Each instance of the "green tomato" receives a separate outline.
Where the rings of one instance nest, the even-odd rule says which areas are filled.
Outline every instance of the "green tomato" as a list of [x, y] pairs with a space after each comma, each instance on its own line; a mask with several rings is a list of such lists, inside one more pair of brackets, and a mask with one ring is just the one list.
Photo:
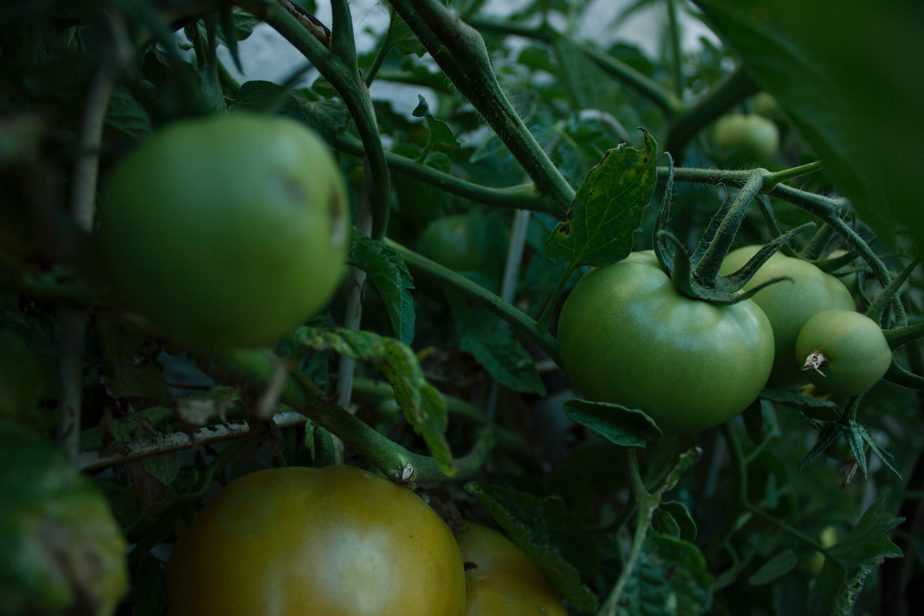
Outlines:
[[[774, 278], [787, 277], [792, 280], [778, 282], [757, 292], [752, 299], [766, 314], [773, 328], [775, 347], [775, 359], [771, 382], [776, 385], [788, 385], [805, 382], [805, 376], [800, 372], [801, 364], [793, 361], [796, 339], [801, 328], [810, 317], [821, 311], [831, 309], [854, 310], [855, 303], [849, 291], [842, 282], [808, 262], [776, 253], [758, 271], [744, 288], [748, 290]], [[727, 275], [739, 269], [759, 250], [760, 246], [746, 246], [729, 253], [723, 263], [720, 273]]]
[[37, 359], [20, 336], [10, 331], [0, 331], [0, 417], [28, 421], [32, 419], [42, 393], [43, 379], [42, 369]]
[[429, 224], [422, 233], [419, 244], [419, 249], [422, 254], [448, 268], [458, 271], [473, 271], [479, 269], [483, 261], [483, 255], [479, 248], [479, 243], [470, 218], [466, 214], [441, 218]]
[[558, 330], [562, 365], [577, 390], [589, 399], [638, 408], [651, 415], [666, 433], [692, 433], [721, 423], [746, 409], [756, 398], [769, 377], [773, 361], [773, 337], [770, 324], [763, 312], [749, 300], [725, 307], [690, 299], [678, 293], [665, 273], [660, 268], [652, 252], [634, 254], [624, 261], [592, 271], [580, 280], [563, 305]]
[[344, 186], [338, 168], [323, 142], [303, 125], [291, 120], [241, 113], [232, 113], [179, 122], [159, 132], [118, 164], [106, 182], [100, 200], [99, 243], [119, 299], [146, 319], [162, 334], [193, 349], [210, 350], [269, 345], [323, 307], [331, 297], [345, 269], [350, 225]]
[[830, 310], [817, 313], [804, 324], [798, 335], [794, 360], [811, 367], [805, 370], [810, 380], [820, 390], [829, 392], [836, 396], [852, 396], [865, 392], [878, 382], [887, 372], [892, 360], [892, 351], [879, 325], [868, 317], [857, 312], [842, 310]]
[[778, 121], [784, 119], [785, 116], [777, 100], [771, 95], [765, 92], [761, 92], [753, 97], [751, 103], [753, 112], [758, 115], [770, 120], [774, 120]]
[[0, 419], [0, 594], [0, 615], [85, 614], [95, 616], [111, 616], [128, 587], [128, 573], [125, 559], [126, 544], [105, 499], [90, 480], [80, 474], [56, 448], [36, 434], [14, 423]]
[[723, 159], [754, 163], [768, 163], [776, 156], [779, 148], [779, 134], [776, 125], [771, 121], [761, 116], [735, 113], [723, 117], [716, 123], [713, 134], [714, 143], [720, 155]]
[[[811, 554], [803, 558], [800, 562], [800, 568], [806, 573], [814, 577], [820, 574], [824, 566], [826, 560], [824, 554], [813, 550]], [[830, 548], [837, 544], [838, 540], [838, 535], [837, 528], [833, 526], [827, 526], [820, 532], [819, 539], [823, 548]]]

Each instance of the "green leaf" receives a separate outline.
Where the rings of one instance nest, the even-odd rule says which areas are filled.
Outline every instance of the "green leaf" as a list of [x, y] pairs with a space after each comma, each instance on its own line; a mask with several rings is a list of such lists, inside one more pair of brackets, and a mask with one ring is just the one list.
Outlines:
[[135, 140], [140, 140], [152, 133], [152, 121], [148, 112], [126, 87], [119, 85], [114, 88], [105, 117], [105, 126], [110, 129], [118, 131]]
[[310, 89], [289, 90], [272, 82], [255, 80], [243, 83], [236, 99], [231, 105], [231, 110], [244, 110], [258, 112], [264, 112], [268, 110], [277, 111], [287, 116], [305, 123], [329, 139], [339, 132], [345, 130], [349, 121], [349, 115], [342, 103], [336, 100], [322, 98]]
[[544, 502], [533, 495], [504, 487], [471, 483], [466, 485], [466, 491], [478, 498], [482, 505], [513, 542], [523, 549], [543, 572], [548, 580], [575, 611], [582, 613], [594, 612], [597, 608], [597, 598], [582, 582], [578, 570], [563, 558], [559, 549], [553, 542], [544, 511]]
[[695, 545], [684, 540], [650, 531], [646, 540], [635, 571], [628, 582], [624, 596], [628, 603], [619, 614], [629, 614], [695, 616], [706, 613], [711, 606], [713, 579], [708, 572], [704, 556]]
[[905, 224], [915, 237], [919, 254], [924, 254], [924, 213], [918, 161], [921, 141], [920, 111], [924, 106], [924, 82], [916, 71], [916, 64], [905, 59], [924, 57], [924, 21], [920, 2], [840, 2], [833, 13], [831, 4], [794, 0], [700, 0], [699, 4], [719, 36], [739, 53], [749, 72], [765, 91], [773, 95], [823, 162], [825, 170], [867, 221], [877, 227], [881, 237], [889, 237], [897, 221]]
[[615, 404], [578, 399], [567, 401], [567, 414], [570, 419], [585, 426], [615, 445], [623, 447], [645, 447], [648, 442], [661, 436], [662, 432], [654, 420], [642, 411]]
[[652, 197], [656, 184], [656, 161], [657, 145], [653, 137], [645, 130], [643, 150], [624, 144], [608, 151], [598, 165], [591, 169], [578, 192], [568, 220], [560, 224], [549, 238], [549, 251], [578, 266], [583, 265], [602, 266], [626, 257], [632, 250], [634, 232], [640, 223], [642, 211]]
[[409, 344], [413, 341], [415, 330], [415, 306], [410, 290], [414, 288], [413, 280], [406, 265], [399, 255], [382, 241], [370, 239], [355, 231], [352, 235], [352, 242], [349, 260], [351, 264], [365, 271], [370, 282], [383, 300], [395, 336], [405, 344]]
[[669, 514], [677, 525], [680, 538], [689, 541], [693, 541], [697, 538], [698, 530], [697, 525], [691, 513], [685, 504], [679, 501], [665, 501], [659, 507], [657, 511]]
[[426, 381], [416, 355], [409, 347], [397, 340], [380, 336], [371, 332], [350, 330], [339, 328], [327, 330], [303, 327], [296, 334], [296, 339], [306, 347], [316, 350], [332, 350], [342, 355], [371, 364], [383, 374], [392, 386], [395, 399], [401, 407], [408, 422], [423, 439], [443, 471], [448, 475], [454, 474], [452, 455], [445, 435], [448, 423], [446, 403], [440, 392]]
[[452, 311], [454, 323], [459, 335], [459, 347], [464, 351], [471, 354], [498, 383], [514, 391], [545, 395], [545, 386], [536, 368], [536, 362], [514, 335], [508, 323], [498, 319], [486, 309], [457, 292], [447, 291], [446, 296]]
[[794, 551], [789, 548], [780, 552], [768, 561], [753, 574], [749, 578], [749, 583], [754, 586], [761, 586], [773, 582], [792, 571], [799, 564], [799, 558]]

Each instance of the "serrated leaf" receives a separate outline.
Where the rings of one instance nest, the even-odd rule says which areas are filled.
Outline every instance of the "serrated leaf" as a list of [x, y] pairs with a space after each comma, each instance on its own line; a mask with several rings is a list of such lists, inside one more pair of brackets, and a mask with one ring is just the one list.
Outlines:
[[655, 615], [698, 616], [707, 612], [711, 606], [713, 579], [708, 572], [704, 556], [695, 545], [677, 538], [651, 532], [646, 539], [636, 570], [628, 582], [624, 596], [625, 603], [617, 613], [621, 615]]
[[865, 220], [878, 228], [881, 237], [890, 237], [897, 221], [905, 224], [915, 238], [919, 254], [924, 254], [924, 210], [920, 207], [922, 192], [917, 161], [922, 137], [919, 116], [924, 103], [924, 82], [917, 77], [910, 63], [895, 60], [924, 56], [924, 22], [919, 2], [878, 3], [857, 1], [837, 3], [836, 27], [832, 27], [832, 4], [794, 0], [699, 0], [711, 27], [740, 55], [751, 76], [778, 101], [807, 142], [823, 161], [825, 171], [851, 200]]
[[756, 586], [761, 586], [773, 582], [792, 571], [799, 564], [799, 558], [794, 551], [790, 549], [786, 549], [777, 554], [769, 560], [753, 574], [749, 578], [749, 584]]
[[448, 423], [446, 403], [440, 392], [426, 381], [417, 357], [409, 347], [397, 340], [380, 336], [371, 332], [342, 329], [321, 329], [302, 327], [296, 333], [296, 339], [307, 348], [318, 350], [332, 350], [342, 355], [371, 364], [383, 374], [392, 386], [395, 399], [401, 407], [406, 420], [423, 439], [442, 470], [448, 475], [452, 475], [454, 471], [452, 456], [445, 434]]
[[626, 257], [632, 251], [633, 235], [641, 220], [641, 212], [653, 195], [657, 181], [656, 164], [657, 143], [646, 130], [644, 136], [644, 147], [640, 149], [624, 144], [608, 151], [598, 165], [591, 169], [577, 194], [568, 220], [560, 224], [549, 238], [549, 251], [576, 265], [603, 266]]
[[415, 330], [415, 309], [413, 297], [410, 292], [414, 287], [413, 280], [405, 263], [397, 253], [383, 242], [365, 237], [360, 232], [353, 232], [349, 260], [351, 264], [365, 271], [369, 280], [383, 301], [393, 331], [397, 338], [407, 345], [413, 341]]
[[514, 543], [527, 553], [562, 597], [578, 613], [591, 613], [597, 610], [597, 599], [591, 590], [582, 583], [578, 570], [564, 559], [559, 549], [552, 543], [545, 517], [543, 501], [533, 495], [502, 487], [471, 483], [466, 485], [466, 491], [475, 496]]
[[590, 429], [613, 444], [623, 447], [645, 447], [648, 442], [661, 436], [662, 432], [654, 420], [642, 411], [615, 404], [577, 399], [567, 401], [566, 413], [570, 419]]
[[447, 292], [446, 296], [452, 311], [453, 321], [459, 336], [459, 348], [472, 355], [494, 380], [508, 389], [524, 393], [545, 394], [545, 386], [536, 368], [536, 362], [514, 335], [508, 323], [498, 319], [486, 309], [470, 302], [467, 298], [456, 292]]

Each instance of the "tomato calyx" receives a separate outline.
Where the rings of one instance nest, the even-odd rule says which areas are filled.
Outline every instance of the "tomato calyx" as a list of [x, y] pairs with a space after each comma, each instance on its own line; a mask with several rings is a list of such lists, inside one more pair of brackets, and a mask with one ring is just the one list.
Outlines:
[[734, 198], [726, 200], [713, 216], [694, 250], [691, 254], [682, 242], [669, 230], [673, 180], [673, 163], [669, 156], [669, 170], [665, 192], [660, 205], [653, 240], [655, 253], [662, 268], [669, 276], [678, 292], [689, 298], [720, 305], [730, 305], [746, 300], [765, 287], [789, 279], [785, 277], [774, 278], [745, 291], [744, 287], [764, 264], [779, 250], [785, 247], [795, 235], [814, 227], [814, 223], [807, 223], [780, 235], [764, 246], [739, 269], [728, 275], [719, 275], [721, 264], [730, 250], [750, 205], [762, 190], [769, 172], [763, 169], [756, 169]]

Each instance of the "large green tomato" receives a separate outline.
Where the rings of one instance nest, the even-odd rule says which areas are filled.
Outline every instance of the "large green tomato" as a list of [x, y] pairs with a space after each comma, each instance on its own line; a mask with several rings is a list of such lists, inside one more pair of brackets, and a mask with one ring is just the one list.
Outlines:
[[[800, 372], [801, 364], [794, 361], [795, 345], [799, 331], [808, 319], [820, 311], [832, 309], [854, 310], [855, 303], [848, 289], [841, 281], [808, 262], [776, 252], [758, 271], [745, 287], [745, 291], [774, 278], [787, 277], [792, 281], [782, 281], [758, 291], [751, 299], [764, 311], [773, 327], [776, 349], [774, 367], [771, 382], [777, 385], [787, 385], [806, 381], [804, 375]], [[720, 270], [720, 274], [730, 274], [745, 264], [761, 247], [753, 245], [740, 248], [728, 254]]]
[[770, 324], [761, 310], [749, 300], [725, 307], [687, 298], [678, 293], [651, 253], [635, 253], [625, 260], [594, 271], [583, 277], [564, 303], [559, 322], [558, 333], [562, 365], [578, 392], [590, 399], [638, 408], [651, 415], [666, 433], [692, 433], [723, 422], [746, 409], [755, 400], [768, 379], [773, 362], [773, 337]]
[[41, 367], [37, 359], [20, 336], [10, 331], [0, 331], [0, 417], [28, 421], [36, 409], [41, 394], [44, 379]]
[[331, 297], [345, 269], [350, 224], [344, 188], [339, 171], [323, 142], [310, 130], [293, 120], [240, 113], [232, 113], [179, 122], [161, 131], [120, 162], [105, 183], [100, 202], [99, 241], [116, 291], [127, 307], [143, 315], [161, 333], [192, 349], [210, 350], [269, 345], [324, 306]]
[[95, 616], [111, 616], [128, 587], [128, 573], [125, 560], [126, 545], [106, 500], [91, 481], [80, 474], [57, 449], [36, 434], [7, 420], [0, 419], [0, 565], [0, 615], [34, 615], [85, 614]]
[[479, 525], [469, 523], [458, 538], [466, 568], [467, 616], [567, 616], [557, 595], [535, 564], [515, 545], [498, 532]]
[[720, 118], [714, 127], [713, 136], [715, 145], [721, 157], [725, 159], [753, 163], [769, 163], [777, 154], [779, 147], [779, 133], [775, 123], [759, 115], [748, 115], [733, 113]]
[[865, 392], [878, 382], [887, 372], [892, 360], [892, 351], [879, 325], [868, 317], [857, 312], [842, 310], [830, 310], [817, 313], [805, 323], [798, 334], [794, 360], [800, 364], [815, 360], [818, 369], [806, 369], [807, 376], [819, 390], [839, 396], [852, 396]]
[[465, 578], [463, 562], [456, 540], [444, 522], [412, 491], [366, 472], [343, 465], [318, 469], [290, 467], [257, 472], [233, 481], [180, 537], [168, 569], [169, 613], [173, 616], [381, 616], [462, 616], [465, 606]]
[[483, 255], [480, 250], [473, 226], [469, 217], [464, 215], [458, 215], [441, 218], [429, 224], [421, 235], [419, 247], [422, 254], [448, 268], [458, 271], [469, 271], [478, 270], [483, 262]]

